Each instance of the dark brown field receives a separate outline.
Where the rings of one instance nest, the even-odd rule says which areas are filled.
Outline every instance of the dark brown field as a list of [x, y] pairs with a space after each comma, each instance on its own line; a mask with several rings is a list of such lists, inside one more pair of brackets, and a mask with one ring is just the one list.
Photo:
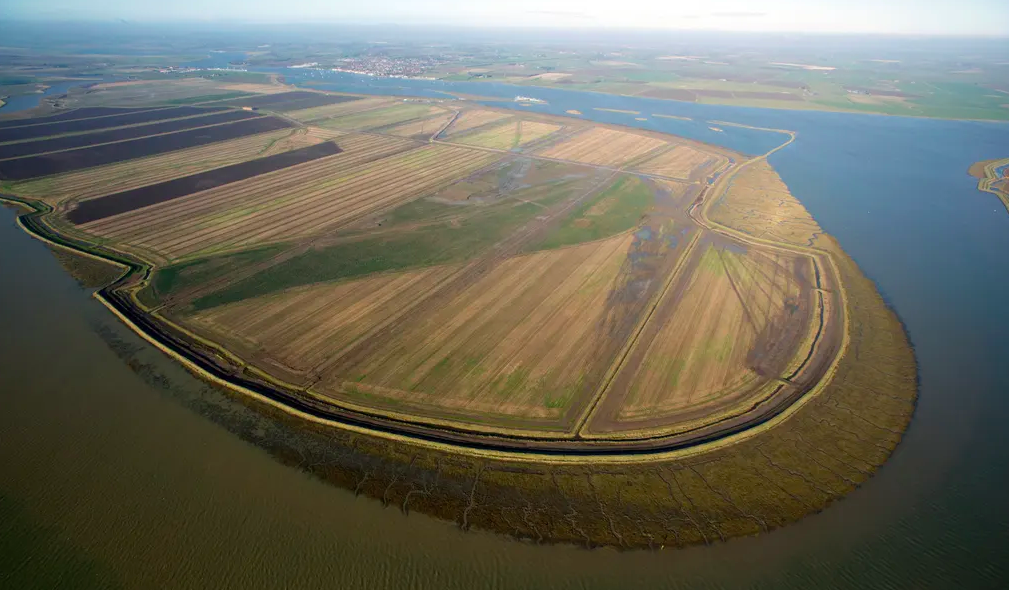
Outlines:
[[[219, 124], [256, 118], [258, 114], [253, 112], [236, 110], [201, 116], [159, 122], [150, 124], [119, 128], [78, 135], [63, 136], [40, 140], [0, 145], [0, 159], [18, 158], [26, 156], [66, 150], [101, 144], [127, 140]], [[195, 114], [201, 114], [198, 109]]]
[[46, 124], [55, 122], [111, 116], [150, 110], [151, 108], [104, 107], [103, 107], [86, 107], [63, 112], [49, 116], [33, 118], [23, 117], [0, 120], [0, 129], [11, 128], [32, 125]]
[[332, 141], [306, 147], [160, 183], [84, 201], [67, 213], [67, 219], [76, 224], [86, 223], [199, 192], [337, 154], [343, 151]]
[[9, 160], [0, 161], [0, 180], [21, 180], [77, 170], [139, 158], [280, 129], [293, 127], [293, 123], [272, 117], [262, 117], [212, 127], [195, 129], [80, 149]]
[[0, 128], [0, 142], [20, 141], [65, 134], [93, 131], [97, 130], [166, 120], [208, 114], [225, 110], [225, 107], [176, 107], [162, 109], [134, 111], [125, 114], [88, 118], [34, 125], [29, 125], [10, 128]]

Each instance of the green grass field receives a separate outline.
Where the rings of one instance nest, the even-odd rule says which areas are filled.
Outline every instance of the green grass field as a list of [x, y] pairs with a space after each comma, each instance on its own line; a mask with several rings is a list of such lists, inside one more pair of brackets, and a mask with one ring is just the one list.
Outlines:
[[[577, 186], [573, 180], [549, 187], [545, 195], [541, 187], [515, 195], [516, 199], [509, 199], [490, 207], [475, 209], [475, 213], [402, 233], [394, 232], [386, 236], [374, 236], [310, 251], [268, 268], [248, 278], [229, 285], [223, 289], [193, 301], [194, 309], [205, 309], [297, 286], [364, 276], [375, 273], [463, 261], [479, 254], [542, 212], [543, 208], [569, 197]], [[400, 223], [415, 222], [436, 217], [455, 207], [417, 200], [403, 206], [389, 215]], [[536, 200], [524, 202], [517, 199]], [[180, 280], [174, 277], [165, 280]]]
[[156, 298], [162, 298], [212, 279], [224, 272], [232, 272], [263, 261], [279, 253], [283, 248], [272, 246], [225, 255], [202, 258], [158, 269], [155, 273], [151, 282], [151, 287]]
[[566, 218], [561, 226], [533, 249], [548, 249], [600, 239], [611, 236], [634, 227], [654, 201], [654, 192], [648, 184], [639, 178], [625, 175], [608, 188], [582, 204]]

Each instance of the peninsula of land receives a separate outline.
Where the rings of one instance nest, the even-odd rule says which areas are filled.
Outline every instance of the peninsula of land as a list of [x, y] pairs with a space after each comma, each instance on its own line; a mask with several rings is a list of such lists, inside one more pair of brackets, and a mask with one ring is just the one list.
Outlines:
[[49, 242], [69, 268], [109, 261], [121, 268], [95, 295], [125, 323], [194, 372], [280, 419], [298, 421], [347, 451], [339, 462], [313, 462], [311, 448], [272, 448], [322, 478], [395, 506], [533, 540], [627, 547], [684, 546], [770, 530], [814, 512], [854, 489], [887, 459], [910, 421], [917, 393], [915, 359], [900, 322], [855, 264], [803, 208], [766, 159], [795, 136], [779, 129], [782, 145], [752, 157], [672, 135], [466, 102], [326, 93], [269, 84], [141, 81], [98, 85], [65, 98], [59, 111], [0, 120], [0, 193], [33, 209], [19, 219], [24, 229]]

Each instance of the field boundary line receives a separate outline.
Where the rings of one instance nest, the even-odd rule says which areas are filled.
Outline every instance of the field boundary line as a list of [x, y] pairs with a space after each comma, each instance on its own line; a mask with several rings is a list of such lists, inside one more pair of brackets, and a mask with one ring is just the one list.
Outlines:
[[649, 302], [648, 310], [638, 322], [632, 334], [625, 343], [615, 361], [610, 366], [601, 385], [593, 395], [585, 410], [580, 415], [574, 426], [573, 432], [576, 439], [582, 438], [582, 432], [591, 421], [608, 392], [610, 385], [625, 364], [628, 356], [636, 347], [638, 339], [653, 314], [673, 283], [680, 278], [680, 274], [684, 266], [691, 256], [703, 232], [696, 231], [677, 261], [662, 288], [653, 297], [653, 301]]

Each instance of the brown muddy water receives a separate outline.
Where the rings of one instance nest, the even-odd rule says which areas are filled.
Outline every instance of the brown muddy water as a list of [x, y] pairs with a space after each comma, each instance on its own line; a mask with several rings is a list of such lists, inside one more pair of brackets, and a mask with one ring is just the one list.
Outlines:
[[[625, 552], [536, 545], [480, 532], [462, 532], [455, 525], [412, 514], [316, 481], [297, 469], [282, 464], [251, 440], [297, 439], [299, 432], [288, 423], [265, 417], [192, 376], [129, 331], [66, 274], [46, 248], [16, 227], [12, 210], [0, 209], [0, 585], [4, 588], [485, 588], [846, 588], [997, 588], [1006, 576], [1006, 468], [1009, 462], [996, 434], [979, 441], [970, 433], [998, 431], [978, 408], [929, 403], [929, 391], [902, 446], [876, 477], [849, 497], [820, 514], [770, 534], [681, 551]], [[959, 383], [979, 384], [961, 375]]]

